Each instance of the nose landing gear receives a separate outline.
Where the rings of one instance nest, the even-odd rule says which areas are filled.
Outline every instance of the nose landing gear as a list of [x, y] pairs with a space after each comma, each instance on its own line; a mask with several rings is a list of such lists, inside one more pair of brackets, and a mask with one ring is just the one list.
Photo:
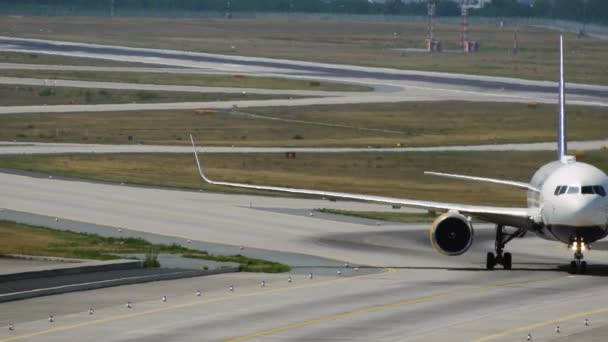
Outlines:
[[589, 247], [585, 243], [581, 238], [578, 238], [572, 243], [571, 248], [574, 252], [574, 256], [575, 260], [571, 261], [569, 269], [569, 274], [587, 274], [587, 263], [583, 259], [584, 257], [583, 252]]
[[491, 270], [498, 264], [502, 265], [505, 270], [510, 270], [512, 267], [512, 256], [510, 252], [503, 253], [505, 245], [513, 239], [517, 237], [523, 237], [525, 234], [525, 230], [519, 229], [512, 233], [506, 233], [504, 225], [497, 225], [496, 227], [495, 250], [496, 254], [489, 252], [487, 253], [486, 262], [486, 269]]

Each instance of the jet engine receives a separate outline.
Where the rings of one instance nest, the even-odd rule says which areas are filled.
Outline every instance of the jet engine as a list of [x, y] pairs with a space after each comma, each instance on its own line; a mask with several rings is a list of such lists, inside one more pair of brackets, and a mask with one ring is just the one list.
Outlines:
[[438, 217], [432, 224], [430, 230], [430, 237], [433, 247], [442, 254], [452, 256], [460, 255], [466, 252], [472, 244], [474, 239], [474, 233], [473, 226], [467, 218], [459, 213], [455, 212], [449, 212]]

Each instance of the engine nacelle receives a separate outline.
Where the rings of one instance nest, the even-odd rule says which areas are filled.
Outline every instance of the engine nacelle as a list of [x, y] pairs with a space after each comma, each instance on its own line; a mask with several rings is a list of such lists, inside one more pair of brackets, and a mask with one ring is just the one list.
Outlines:
[[430, 230], [430, 237], [433, 247], [442, 254], [452, 256], [460, 255], [466, 252], [472, 244], [474, 239], [474, 232], [473, 227], [469, 220], [464, 216], [456, 212], [449, 212], [438, 217], [432, 224]]

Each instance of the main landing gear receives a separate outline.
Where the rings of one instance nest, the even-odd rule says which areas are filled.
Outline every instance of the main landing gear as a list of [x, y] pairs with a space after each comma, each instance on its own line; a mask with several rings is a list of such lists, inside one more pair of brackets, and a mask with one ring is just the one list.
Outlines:
[[512, 267], [512, 256], [510, 252], [503, 253], [505, 245], [513, 239], [517, 237], [523, 237], [525, 234], [525, 230], [519, 229], [512, 233], [506, 233], [504, 225], [497, 225], [496, 227], [495, 250], [496, 254], [489, 252], [487, 253], [486, 264], [486, 268], [489, 270], [493, 270], [496, 265], [498, 264], [502, 265], [505, 270], [510, 270]]
[[574, 274], [586, 274], [587, 270], [587, 263], [581, 259], [585, 258], [584, 257], [583, 252], [587, 249], [587, 245], [585, 243], [581, 238], [577, 238], [577, 239], [573, 241], [571, 247], [574, 252], [574, 256], [575, 260], [571, 261], [569, 269], [569, 273]]

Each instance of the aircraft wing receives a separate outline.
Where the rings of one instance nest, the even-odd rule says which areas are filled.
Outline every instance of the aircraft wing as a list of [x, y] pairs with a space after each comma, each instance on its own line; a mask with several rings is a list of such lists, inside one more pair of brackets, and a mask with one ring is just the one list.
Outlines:
[[516, 188], [538, 192], [541, 191], [527, 183], [519, 182], [515, 181], [505, 180], [490, 178], [470, 176], [465, 175], [451, 174], [435, 172], [425, 171], [424, 174], [429, 175], [437, 176], [462, 180], [490, 183], [500, 185], [504, 185]]
[[205, 182], [213, 185], [262, 190], [274, 191], [288, 193], [316, 196], [331, 199], [344, 199], [365, 201], [437, 211], [455, 211], [490, 222], [530, 230], [534, 230], [534, 223], [532, 219], [535, 215], [530, 208], [483, 206], [415, 200], [386, 197], [382, 196], [355, 194], [336, 192], [280, 187], [218, 181], [211, 180], [207, 177], [204, 172], [197, 154], [193, 138], [190, 136], [194, 150], [195, 159], [197, 164], [200, 175]]

